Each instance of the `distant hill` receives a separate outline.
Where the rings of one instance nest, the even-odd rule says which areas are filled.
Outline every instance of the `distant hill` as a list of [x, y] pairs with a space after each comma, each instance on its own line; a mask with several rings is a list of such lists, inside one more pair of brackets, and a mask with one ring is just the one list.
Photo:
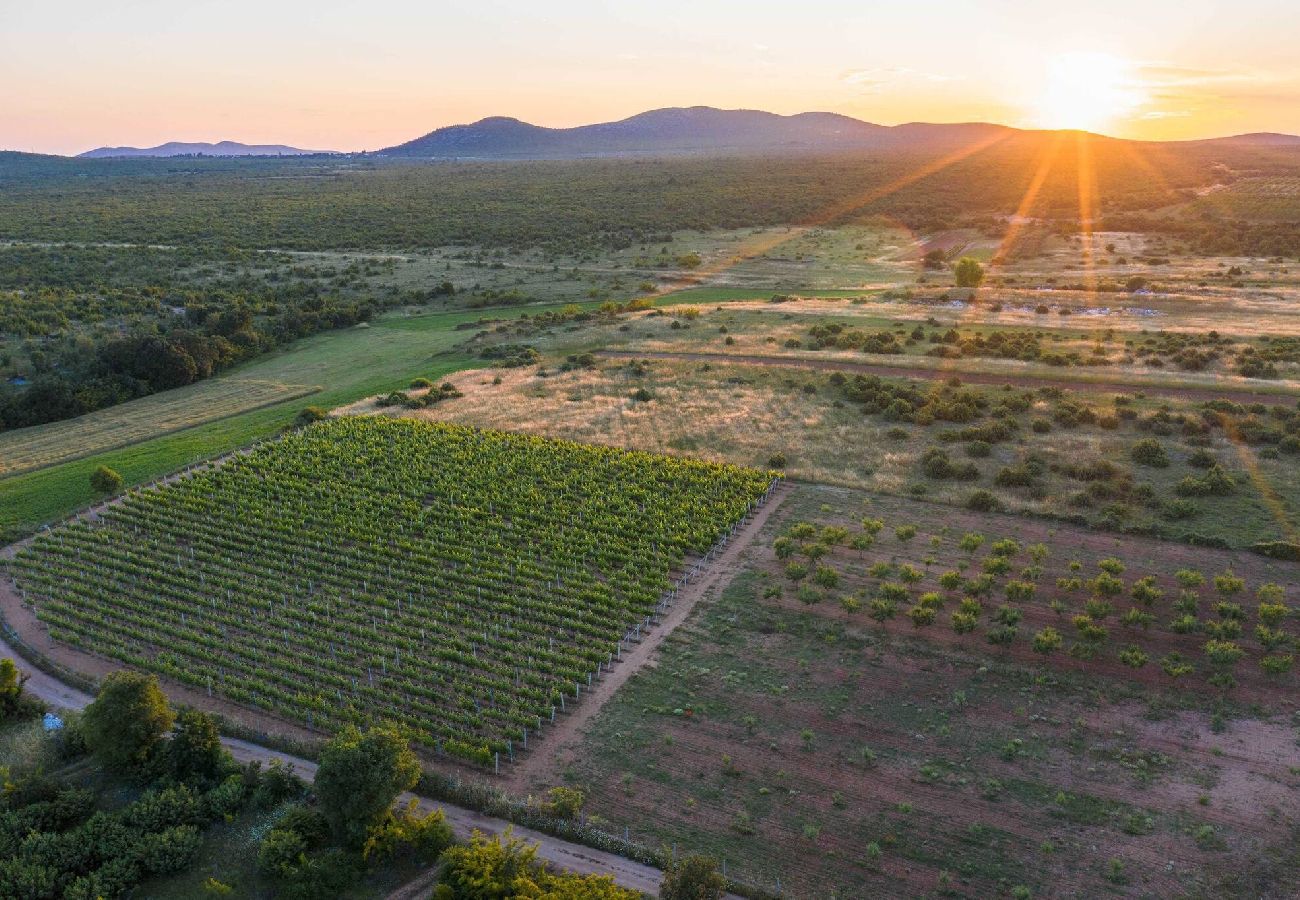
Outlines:
[[79, 154], [79, 158], [146, 157], [165, 157], [199, 155], [226, 157], [259, 156], [292, 156], [309, 155], [326, 151], [306, 150], [283, 145], [249, 145], [232, 141], [222, 141], [217, 143], [197, 142], [170, 142], [150, 148], [122, 147], [102, 147]]
[[1240, 146], [1269, 147], [1300, 147], [1300, 136], [1269, 132], [1258, 132], [1206, 140], [1201, 143], [1222, 144], [1228, 144]]
[[613, 122], [566, 128], [548, 128], [505, 117], [490, 117], [471, 124], [443, 127], [417, 139], [380, 151], [382, 156], [418, 158], [557, 158], [643, 154], [691, 154], [773, 152], [801, 152], [954, 145], [1015, 131], [1006, 127], [986, 123], [878, 125], [835, 113], [811, 112], [786, 116], [757, 110], [726, 110], [700, 106], [653, 110]]

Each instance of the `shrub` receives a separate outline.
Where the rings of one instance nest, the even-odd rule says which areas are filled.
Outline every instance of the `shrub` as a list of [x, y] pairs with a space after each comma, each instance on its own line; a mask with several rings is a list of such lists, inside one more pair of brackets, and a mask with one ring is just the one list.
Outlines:
[[895, 530], [896, 538], [900, 541], [905, 542], [910, 541], [917, 533], [917, 528], [913, 525], [900, 525]]
[[1175, 651], [1168, 654], [1161, 659], [1161, 669], [1172, 678], [1180, 678], [1195, 673], [1195, 667], [1184, 659], [1181, 654]]
[[1028, 601], [1033, 599], [1037, 587], [1032, 583], [1024, 581], [1012, 580], [1005, 585], [1005, 594], [1008, 600], [1015, 601]]
[[716, 862], [711, 858], [703, 855], [693, 854], [671, 862], [665, 871], [658, 895], [661, 900], [721, 900], [726, 890], [726, 881], [718, 871]]
[[966, 634], [974, 631], [978, 624], [978, 620], [976, 616], [967, 611], [961, 610], [957, 610], [952, 614], [951, 621], [953, 631], [958, 634]]
[[1062, 645], [1063, 639], [1060, 633], [1052, 627], [1046, 627], [1036, 633], [1033, 639], [1033, 651], [1046, 655], [1058, 650]]
[[322, 407], [311, 405], [303, 408], [295, 417], [294, 424], [299, 427], [303, 427], [313, 423], [325, 420], [328, 416], [328, 411]]
[[1272, 541], [1257, 542], [1251, 546], [1251, 551], [1271, 558], [1290, 561], [1300, 561], [1300, 544], [1280, 540]]
[[1153, 467], [1163, 468], [1168, 466], [1170, 462], [1169, 456], [1163, 445], [1157, 440], [1153, 438], [1143, 438], [1136, 442], [1130, 450], [1130, 456], [1137, 464]]
[[907, 614], [915, 627], [922, 627], [931, 625], [935, 621], [936, 615], [935, 609], [931, 606], [918, 604], [909, 609]]
[[1235, 489], [1235, 480], [1217, 463], [1211, 467], [1200, 477], [1189, 475], [1179, 482], [1175, 489], [1178, 494], [1184, 496], [1222, 496], [1232, 494]]
[[986, 490], [978, 490], [971, 493], [967, 499], [966, 506], [973, 511], [982, 512], [991, 512], [997, 510], [1000, 504], [996, 497], [990, 492]]
[[121, 475], [114, 470], [104, 465], [100, 465], [89, 475], [89, 483], [93, 490], [101, 494], [116, 494], [121, 491], [124, 481]]
[[1132, 668], [1139, 669], [1145, 666], [1149, 659], [1148, 655], [1136, 646], [1131, 645], [1119, 652], [1119, 659], [1123, 664]]
[[828, 566], [818, 566], [815, 571], [813, 578], [814, 582], [820, 586], [826, 588], [834, 588], [838, 586], [840, 578], [839, 574], [835, 569]]

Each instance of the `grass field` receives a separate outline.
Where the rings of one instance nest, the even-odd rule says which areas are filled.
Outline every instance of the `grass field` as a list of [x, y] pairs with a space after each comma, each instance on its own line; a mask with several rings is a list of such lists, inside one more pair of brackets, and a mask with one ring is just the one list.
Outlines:
[[136, 495], [104, 511], [94, 524], [65, 524], [21, 551], [12, 565], [17, 586], [53, 638], [329, 733], [348, 723], [400, 722], [437, 752], [486, 765], [539, 738], [544, 724], [620, 655], [624, 640], [654, 613], [686, 555], [703, 555], [766, 491], [771, 475], [759, 471], [466, 428], [350, 417], [313, 425], [224, 465]]
[[[1172, 570], [1185, 565], [1212, 574], [1234, 565], [1250, 586], [1279, 580], [1293, 597], [1298, 585], [1296, 565], [1037, 525], [1011, 517], [956, 513], [935, 505], [823, 487], [798, 487], [736, 581], [670, 639], [657, 665], [634, 676], [596, 719], [583, 742], [534, 785], [569, 784], [589, 791], [588, 809], [647, 842], [702, 849], [727, 862], [729, 874], [797, 898], [888, 896], [1010, 897], [1021, 886], [1032, 896], [1292, 896], [1298, 887], [1294, 857], [1300, 772], [1295, 763], [1292, 674], [1273, 684], [1240, 663], [1241, 684], [1227, 692], [1206, 688], [1201, 674], [1177, 680], [1164, 675], [1154, 654], [1141, 671], [1114, 663], [1114, 652], [1136, 638], [1113, 621], [1106, 652], [1087, 662], [1061, 649], [1045, 658], [1027, 648], [1054, 590], [1049, 573], [1075, 559], [1091, 572], [1107, 556], [1127, 561], [1126, 582], [1152, 572], [1163, 589]], [[926, 573], [914, 592], [942, 590], [932, 579], [974, 555], [973, 574], [998, 537], [1019, 541], [1015, 569], [1031, 564], [1028, 548], [1041, 541], [1048, 547], [1039, 599], [1027, 603], [989, 598], [984, 605], [1022, 607], [1025, 618], [1012, 645], [994, 646], [981, 633], [955, 636], [948, 622], [955, 598], [932, 627], [914, 628], [903, 610], [886, 627], [838, 602], [874, 582], [866, 571], [873, 563], [914, 561]], [[818, 561], [841, 574], [837, 588], [816, 587], [818, 603], [803, 602], [771, 548], [776, 537], [799, 520], [844, 526], [852, 536], [870, 516], [885, 524], [866, 552], [840, 546]], [[969, 555], [955, 546], [968, 530], [986, 535], [984, 547]], [[902, 523], [919, 527], [915, 538], [900, 542], [893, 530]], [[1173, 614], [1168, 597], [1156, 605], [1162, 621]], [[1074, 631], [1065, 612], [1058, 630]]]
[[143, 398], [119, 408], [100, 410], [75, 419], [0, 433], [0, 478], [58, 464], [78, 457], [96, 454], [216, 420], [305, 397], [320, 390], [319, 386], [283, 383], [236, 376], [210, 380]]
[[[375, 393], [405, 387], [415, 376], [438, 378], [472, 363], [472, 358], [453, 350], [466, 334], [457, 328], [475, 323], [484, 313], [460, 311], [422, 315], [393, 314], [370, 325], [317, 335], [193, 387], [123, 404], [95, 414], [94, 425], [101, 434], [131, 434], [134, 443], [87, 453], [83, 419], [23, 430], [22, 450], [38, 446], [43, 459], [76, 459], [0, 479], [0, 531], [15, 537], [66, 515], [97, 500], [87, 478], [102, 463], [120, 472], [129, 486], [154, 480], [191, 463], [216, 456], [281, 430], [308, 403], [329, 407], [344, 404]], [[240, 384], [259, 383], [322, 385], [319, 393], [217, 418], [207, 408], [191, 408], [213, 396], [238, 398]], [[512, 317], [549, 308], [526, 307], [493, 314]], [[175, 420], [186, 415], [201, 423], [176, 430]], [[18, 441], [5, 434], [4, 441]]]

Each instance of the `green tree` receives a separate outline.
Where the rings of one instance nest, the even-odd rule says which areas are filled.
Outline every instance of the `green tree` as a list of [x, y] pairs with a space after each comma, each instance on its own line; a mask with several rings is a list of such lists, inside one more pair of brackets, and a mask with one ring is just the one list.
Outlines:
[[95, 700], [86, 708], [82, 720], [82, 730], [88, 748], [110, 768], [124, 770], [139, 766], [148, 761], [162, 737], [173, 725], [175, 715], [159, 686], [157, 677], [130, 670], [120, 670], [109, 675], [102, 684]]
[[660, 900], [719, 900], [725, 895], [726, 881], [717, 869], [717, 864], [712, 858], [699, 854], [692, 854], [672, 862], [665, 872], [659, 894]]
[[0, 659], [0, 722], [4, 722], [17, 713], [23, 706], [22, 688], [28, 677], [20, 673], [11, 658]]
[[420, 766], [406, 739], [393, 728], [373, 727], [364, 733], [350, 724], [323, 747], [314, 787], [320, 807], [337, 839], [350, 846], [361, 847], [373, 827], [381, 823], [390, 815], [393, 802], [399, 794], [413, 787], [420, 776]]
[[186, 710], [178, 715], [174, 732], [167, 744], [165, 752], [166, 764], [172, 775], [182, 781], [197, 779], [209, 780], [219, 776], [225, 756], [216, 723], [212, 716], [198, 710]]
[[89, 481], [92, 489], [101, 494], [115, 494], [121, 491], [124, 481], [121, 475], [114, 470], [104, 465], [100, 465], [89, 475]]
[[985, 273], [983, 266], [975, 259], [971, 257], [961, 257], [954, 266], [954, 273], [957, 285], [961, 287], [972, 288], [978, 288], [984, 279]]

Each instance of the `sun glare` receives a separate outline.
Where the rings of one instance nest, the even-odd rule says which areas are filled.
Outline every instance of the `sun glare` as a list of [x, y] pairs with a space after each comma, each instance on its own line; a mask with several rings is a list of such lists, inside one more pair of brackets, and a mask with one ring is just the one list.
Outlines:
[[1140, 106], [1147, 98], [1131, 62], [1105, 53], [1065, 53], [1049, 59], [1042, 87], [1032, 104], [1035, 124], [1044, 128], [1100, 131], [1113, 126]]

